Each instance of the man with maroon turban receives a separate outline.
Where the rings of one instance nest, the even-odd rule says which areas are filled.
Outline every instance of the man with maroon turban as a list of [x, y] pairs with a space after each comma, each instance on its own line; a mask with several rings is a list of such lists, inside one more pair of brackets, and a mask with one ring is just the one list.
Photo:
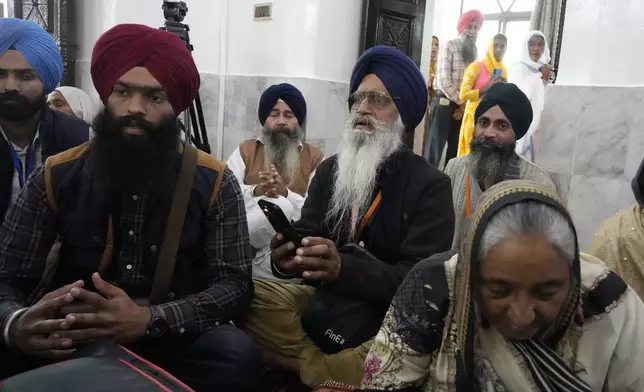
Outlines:
[[447, 42], [440, 54], [437, 73], [434, 82], [434, 87], [436, 95], [430, 105], [429, 126], [426, 136], [427, 143], [424, 148], [424, 155], [432, 165], [438, 166], [446, 143], [447, 145], [445, 164], [457, 155], [458, 142], [465, 103], [459, 97], [460, 89], [466, 68], [476, 59], [477, 53], [476, 40], [483, 23], [483, 14], [478, 10], [472, 10], [465, 13], [460, 17], [457, 27], [459, 37]]
[[[244, 201], [238, 182], [224, 164], [199, 151], [197, 167], [177, 254], [170, 293], [159, 305], [139, 306], [132, 298], [149, 297], [154, 277], [184, 148], [179, 136], [178, 115], [188, 107], [198, 92], [200, 79], [195, 63], [184, 42], [173, 34], [140, 25], [119, 25], [102, 34], [94, 48], [91, 66], [92, 79], [105, 107], [94, 122], [95, 137], [91, 142], [53, 157], [33, 173], [0, 230], [0, 322], [5, 342], [1, 352], [3, 377], [68, 355], [81, 345], [109, 337], [169, 371], [196, 390], [253, 391], [258, 354], [254, 342], [232, 324], [248, 308], [253, 291], [251, 277], [252, 249], [249, 243]], [[43, 292], [48, 294], [35, 303], [25, 301], [39, 283], [45, 269], [45, 259], [56, 238], [61, 238], [59, 265]], [[62, 319], [55, 317], [59, 308], [73, 300], [93, 306], [98, 313], [74, 313]], [[101, 276], [97, 271], [107, 248], [113, 256]]]

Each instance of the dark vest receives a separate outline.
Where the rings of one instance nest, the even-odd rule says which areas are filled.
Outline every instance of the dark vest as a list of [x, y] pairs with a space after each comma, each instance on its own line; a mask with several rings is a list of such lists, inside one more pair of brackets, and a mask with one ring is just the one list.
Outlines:
[[[265, 161], [264, 144], [256, 140], [247, 140], [239, 146], [241, 155], [246, 167], [244, 180], [244, 184], [249, 185], [256, 185], [260, 184], [261, 180], [259, 176], [259, 172], [268, 170]], [[323, 153], [315, 147], [307, 143], [303, 143], [302, 149], [300, 153], [300, 167], [297, 176], [289, 187], [294, 192], [302, 196], [306, 195], [311, 174], [316, 170], [323, 158]]]
[[[40, 140], [42, 147], [42, 164], [50, 156], [60, 153], [66, 150], [80, 145], [88, 141], [89, 135], [89, 125], [81, 120], [47, 108], [42, 110], [39, 129]], [[13, 180], [15, 169], [12, 162], [9, 150], [9, 146], [5, 138], [0, 137], [0, 224], [3, 223], [11, 198]]]
[[[62, 240], [59, 265], [50, 288], [58, 287], [80, 279], [91, 282], [91, 274], [97, 270], [107, 243], [111, 195], [106, 185], [99, 183], [84, 170], [87, 164], [86, 144], [50, 158], [45, 165], [45, 179], [49, 202], [57, 213]], [[213, 200], [213, 193], [218, 176], [222, 174], [226, 165], [199, 150], [197, 170], [183, 228], [171, 289], [175, 299], [193, 294], [207, 288], [209, 276], [205, 272], [208, 267], [204, 246], [204, 240], [208, 228], [204, 226], [204, 221]], [[146, 213], [142, 233], [138, 234], [144, 243], [142, 247], [142, 273], [147, 278], [133, 287], [121, 286], [131, 297], [145, 297], [149, 295], [164, 234], [170, 205], [149, 204]], [[128, 238], [128, 229], [122, 229], [121, 238]], [[124, 239], [121, 250], [125, 253], [127, 245]], [[114, 229], [119, 230], [120, 225], [116, 222]], [[111, 267], [121, 268], [116, 262]], [[138, 252], [127, 248], [128, 253]]]

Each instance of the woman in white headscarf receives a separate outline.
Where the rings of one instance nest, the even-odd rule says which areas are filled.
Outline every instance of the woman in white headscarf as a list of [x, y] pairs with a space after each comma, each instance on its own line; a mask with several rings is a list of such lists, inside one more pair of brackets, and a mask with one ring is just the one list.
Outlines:
[[47, 103], [51, 109], [76, 117], [90, 124], [92, 123], [98, 111], [96, 106], [87, 94], [83, 90], [73, 87], [66, 86], [56, 88], [48, 97]]
[[510, 67], [509, 72], [509, 82], [516, 84], [531, 101], [533, 112], [533, 120], [529, 129], [525, 136], [517, 142], [516, 153], [530, 161], [534, 161], [538, 147], [538, 131], [545, 98], [545, 86], [550, 82], [553, 69], [549, 64], [550, 60], [550, 54], [547, 41], [543, 33], [539, 31], [531, 31], [526, 38], [522, 53], [521, 60]]

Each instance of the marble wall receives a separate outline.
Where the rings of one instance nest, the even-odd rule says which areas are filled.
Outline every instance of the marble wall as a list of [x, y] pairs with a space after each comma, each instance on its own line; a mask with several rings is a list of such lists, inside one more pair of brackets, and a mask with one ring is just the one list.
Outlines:
[[603, 220], [635, 202], [630, 184], [644, 155], [644, 112], [641, 108], [644, 104], [644, 87], [556, 86], [548, 86], [542, 120], [538, 154], [536, 163], [548, 172], [557, 185], [561, 196], [566, 200], [579, 234], [582, 250], [589, 243]]
[[[286, 82], [292, 84], [301, 90], [307, 102], [307, 119], [305, 127], [307, 141], [321, 149], [328, 156], [334, 154], [341, 140], [343, 130], [348, 114], [346, 101], [349, 87], [346, 83], [307, 78], [301, 78], [237, 75], [221, 75], [202, 72], [200, 92], [209, 139], [213, 154], [219, 159], [227, 159], [234, 150], [242, 141], [259, 136], [261, 128], [257, 115], [259, 99], [263, 91], [271, 85]], [[98, 101], [98, 97], [94, 89], [89, 72], [89, 61], [76, 61], [76, 85], [86, 91]], [[223, 102], [223, 113], [220, 113], [220, 106]]]

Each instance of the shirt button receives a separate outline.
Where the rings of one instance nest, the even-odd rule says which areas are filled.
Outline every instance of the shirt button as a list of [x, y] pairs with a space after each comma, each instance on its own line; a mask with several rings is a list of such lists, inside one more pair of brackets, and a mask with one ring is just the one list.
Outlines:
[[135, 235], [134, 234], [134, 231], [132, 230], [131, 230], [127, 233], [131, 236]]
[[128, 264], [127, 266], [126, 264], [126, 269], [129, 270], [130, 270], [134, 267], [130, 264]]
[[139, 199], [139, 196], [137, 195], [133, 195], [132, 198], [135, 202], [136, 201]]
[[152, 252], [156, 252], [157, 251], [157, 247], [156, 245], [152, 245], [150, 248], [150, 249]]
[[184, 328], [180, 328], [179, 332], [180, 334], [184, 334], [185, 333], [185, 329]]
[[168, 296], [167, 296], [169, 300], [170, 300], [174, 299], [175, 295], [173, 292], [168, 293]]

